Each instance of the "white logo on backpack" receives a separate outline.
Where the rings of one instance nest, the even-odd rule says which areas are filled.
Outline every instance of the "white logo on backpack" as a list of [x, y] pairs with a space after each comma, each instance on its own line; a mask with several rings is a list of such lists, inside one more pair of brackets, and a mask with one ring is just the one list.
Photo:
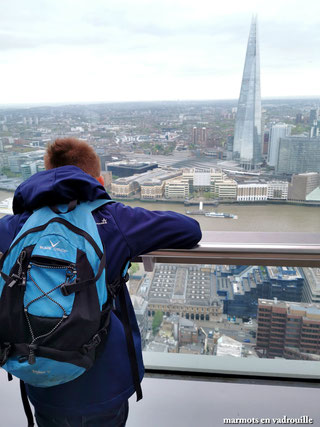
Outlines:
[[58, 242], [54, 243], [50, 240], [49, 239], [51, 246], [44, 246], [40, 245], [40, 249], [45, 250], [53, 250], [59, 252], [65, 253], [69, 251], [68, 250], [61, 248], [56, 247], [60, 242], [61, 241], [56, 241]]

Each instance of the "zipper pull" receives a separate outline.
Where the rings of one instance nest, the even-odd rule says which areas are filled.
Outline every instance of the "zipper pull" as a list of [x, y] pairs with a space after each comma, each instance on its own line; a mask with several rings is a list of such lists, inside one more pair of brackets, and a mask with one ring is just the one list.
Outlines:
[[29, 365], [33, 365], [37, 362], [36, 361], [35, 355], [33, 351], [30, 351], [28, 358], [28, 363]]
[[14, 278], [8, 285], [8, 287], [12, 288], [17, 282], [16, 278], [15, 280]]
[[34, 344], [30, 344], [29, 346], [29, 350], [28, 363], [30, 365], [34, 365], [36, 363], [36, 359], [34, 351], [37, 347], [38, 346]]

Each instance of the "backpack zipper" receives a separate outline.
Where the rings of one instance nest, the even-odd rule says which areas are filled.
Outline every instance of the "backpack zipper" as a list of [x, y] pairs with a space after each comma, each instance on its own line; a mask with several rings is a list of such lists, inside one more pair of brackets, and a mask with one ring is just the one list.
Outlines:
[[34, 265], [39, 267], [48, 268], [59, 268], [63, 269], [68, 268], [72, 269], [71, 268], [75, 269], [75, 264], [69, 261], [61, 260], [62, 259], [44, 257], [38, 256], [34, 256], [32, 257], [31, 257], [29, 265]]

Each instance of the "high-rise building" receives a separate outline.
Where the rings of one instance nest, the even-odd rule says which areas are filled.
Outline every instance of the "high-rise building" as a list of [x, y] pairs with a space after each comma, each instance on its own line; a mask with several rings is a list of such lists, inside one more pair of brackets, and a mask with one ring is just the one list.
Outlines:
[[208, 136], [208, 132], [206, 127], [199, 128], [195, 127], [193, 127], [192, 130], [192, 143], [196, 146], [200, 144], [202, 147], [206, 147], [207, 145]]
[[320, 349], [319, 345], [320, 333], [320, 304], [315, 304], [279, 301], [276, 297], [274, 300], [263, 299], [259, 299], [258, 304], [258, 318], [257, 341], [256, 348], [261, 351], [263, 356], [271, 358], [278, 357], [283, 357], [289, 359], [320, 360]]
[[280, 138], [278, 159], [276, 167], [276, 171], [279, 173], [288, 174], [299, 174], [309, 172], [320, 172], [320, 138], [313, 138], [294, 136], [290, 136], [292, 137]]
[[207, 144], [207, 133], [208, 135], [207, 129], [206, 127], [202, 127], [201, 132], [200, 141], [201, 139], [201, 144], [204, 146], [208, 145]]
[[270, 139], [270, 131], [268, 130], [267, 129], [264, 133], [263, 138], [263, 143], [262, 152], [264, 159], [268, 154]]
[[303, 119], [302, 113], [297, 113], [296, 115], [295, 124], [297, 124], [302, 123], [304, 118]]
[[197, 127], [193, 127], [192, 132], [192, 143], [195, 145], [197, 145], [198, 139], [198, 132]]
[[316, 121], [314, 121], [313, 124], [310, 129], [310, 133], [309, 134], [310, 138], [319, 138], [320, 136], [320, 120]]
[[312, 126], [317, 123], [319, 115], [319, 109], [317, 108], [313, 109], [310, 110], [309, 120], [309, 124]]
[[248, 42], [240, 94], [238, 104], [235, 128], [233, 153], [234, 159], [238, 160], [245, 169], [254, 169], [261, 161], [261, 148], [262, 144], [261, 129], [262, 125], [261, 108], [260, 75], [260, 62], [259, 47], [257, 35], [257, 18], [253, 16]]
[[273, 126], [272, 125], [271, 131], [271, 135], [268, 152], [268, 164], [275, 167], [277, 164], [279, 150], [279, 146], [280, 138], [285, 138], [285, 137], [290, 135], [291, 131], [291, 126], [290, 128], [287, 124], [281, 123], [280, 123]]
[[233, 151], [234, 137], [235, 136], [229, 135], [227, 137], [226, 148], [228, 152], [232, 152]]

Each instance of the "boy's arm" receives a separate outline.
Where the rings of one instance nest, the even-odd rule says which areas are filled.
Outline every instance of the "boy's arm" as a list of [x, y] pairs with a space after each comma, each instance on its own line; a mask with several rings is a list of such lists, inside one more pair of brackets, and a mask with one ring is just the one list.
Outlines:
[[123, 205], [120, 203], [116, 203], [111, 207], [113, 208], [114, 218], [130, 249], [132, 259], [136, 256], [150, 252], [157, 249], [189, 249], [193, 247], [200, 241], [202, 236], [200, 227], [198, 222], [193, 219], [181, 214], [170, 211], [150, 211], [139, 207], [133, 208]]
[[4, 253], [9, 247], [16, 234], [17, 222], [17, 218], [13, 215], [6, 215], [6, 216], [0, 219], [0, 252]]
[[4, 253], [9, 247], [14, 238], [18, 234], [26, 220], [28, 219], [31, 213], [29, 212], [23, 212], [25, 213], [14, 215], [7, 215], [0, 219], [0, 252]]

